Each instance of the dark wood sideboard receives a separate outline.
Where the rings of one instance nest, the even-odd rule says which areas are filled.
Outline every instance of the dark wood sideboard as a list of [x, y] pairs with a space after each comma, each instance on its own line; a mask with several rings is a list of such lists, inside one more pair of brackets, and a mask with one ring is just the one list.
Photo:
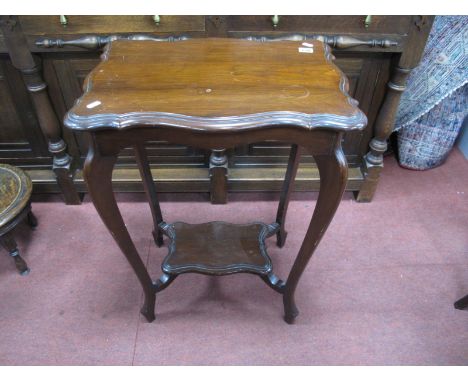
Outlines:
[[[369, 123], [366, 130], [348, 133], [342, 145], [350, 167], [346, 190], [354, 192], [358, 201], [371, 201], [377, 186], [399, 99], [411, 70], [419, 63], [433, 20], [433, 16], [2, 16], [0, 40], [0, 162], [16, 165], [26, 170], [32, 179], [35, 192], [63, 192], [66, 203], [79, 204], [80, 194], [86, 191], [81, 171], [89, 143], [63, 126], [64, 115], [82, 93], [84, 77], [98, 64], [102, 49], [107, 42], [115, 38], [146, 39], [181, 39], [193, 37], [232, 37], [264, 40], [277, 39], [304, 40], [318, 38], [331, 45], [337, 64], [349, 78], [351, 96], [359, 101], [360, 108], [367, 114]], [[152, 172], [161, 192], [210, 192], [212, 203], [226, 203], [228, 191], [279, 191], [283, 180], [291, 145], [261, 142], [240, 148], [210, 152], [162, 142], [150, 142], [147, 147]], [[119, 191], [144, 191], [133, 151], [129, 147], [121, 152], [113, 177], [114, 190]], [[295, 190], [319, 190], [318, 170], [311, 156], [303, 156], [295, 184]]]

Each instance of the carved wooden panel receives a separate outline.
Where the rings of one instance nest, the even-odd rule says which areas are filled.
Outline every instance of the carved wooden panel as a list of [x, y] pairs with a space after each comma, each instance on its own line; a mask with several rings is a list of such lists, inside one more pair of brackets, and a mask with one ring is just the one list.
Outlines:
[[26, 89], [19, 73], [12, 65], [9, 59], [5, 56], [0, 56], [0, 161], [5, 161], [9, 163], [16, 164], [26, 163], [32, 159], [36, 162], [42, 163], [49, 162], [50, 158], [45, 141], [39, 126]]

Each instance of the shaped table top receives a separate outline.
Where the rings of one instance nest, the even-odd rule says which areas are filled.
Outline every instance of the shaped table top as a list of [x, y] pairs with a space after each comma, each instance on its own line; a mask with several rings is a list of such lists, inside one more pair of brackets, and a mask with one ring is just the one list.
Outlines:
[[84, 85], [84, 93], [65, 117], [65, 125], [76, 130], [121, 129], [139, 126], [156, 126], [161, 125], [202, 130], [224, 130], [254, 128], [273, 125], [293, 125], [305, 128], [327, 128], [345, 130], [363, 129], [368, 120], [357, 106], [357, 102], [349, 97], [347, 79], [333, 63], [329, 47], [316, 40], [306, 42], [286, 41], [274, 41], [264, 42], [227, 38], [203, 38], [169, 42], [165, 41], [139, 41], [117, 40], [108, 44], [103, 55], [103, 61], [89, 74]]

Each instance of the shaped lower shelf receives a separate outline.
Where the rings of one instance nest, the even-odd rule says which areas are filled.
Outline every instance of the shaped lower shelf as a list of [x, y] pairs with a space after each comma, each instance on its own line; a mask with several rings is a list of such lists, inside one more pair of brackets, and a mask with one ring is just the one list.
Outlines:
[[265, 239], [275, 234], [279, 228], [279, 224], [275, 223], [269, 225], [257, 222], [249, 224], [241, 225], [218, 221], [200, 224], [191, 224], [180, 222], [170, 224], [162, 222], [159, 226], [166, 236], [170, 237], [169, 252], [162, 264], [162, 269], [164, 273], [171, 275], [193, 272], [211, 275], [221, 275], [244, 272], [257, 274], [264, 277], [272, 273], [272, 263], [266, 251]]

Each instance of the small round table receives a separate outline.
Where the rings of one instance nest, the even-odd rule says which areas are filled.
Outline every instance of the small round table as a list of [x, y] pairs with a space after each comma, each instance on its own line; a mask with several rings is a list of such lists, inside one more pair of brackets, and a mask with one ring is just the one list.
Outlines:
[[0, 242], [13, 258], [17, 269], [21, 275], [27, 275], [30, 270], [25, 262], [20, 255], [12, 231], [25, 218], [33, 230], [37, 225], [37, 221], [31, 210], [31, 205], [30, 201], [32, 190], [32, 184], [31, 180], [27, 174], [19, 168], [6, 164], [0, 164]]

